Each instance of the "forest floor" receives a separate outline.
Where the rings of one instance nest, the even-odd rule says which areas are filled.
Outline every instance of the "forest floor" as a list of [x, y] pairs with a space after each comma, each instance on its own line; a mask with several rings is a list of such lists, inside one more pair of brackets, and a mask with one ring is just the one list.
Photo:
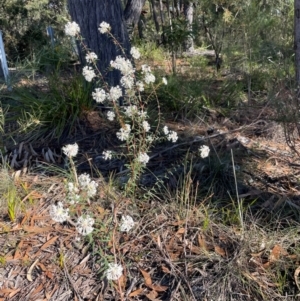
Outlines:
[[[197, 300], [205, 301], [248, 300], [299, 300], [300, 246], [299, 226], [300, 200], [300, 156], [287, 145], [284, 126], [275, 121], [275, 109], [269, 101], [241, 104], [225, 115], [216, 108], [203, 108], [201, 115], [191, 120], [183, 116], [168, 115], [165, 120], [167, 126], [178, 133], [179, 139], [176, 143], [160, 143], [151, 150], [151, 159], [141, 179], [140, 186], [135, 196], [125, 197], [122, 188], [125, 163], [114, 158], [110, 163], [101, 159], [102, 149], [119, 149], [119, 143], [112, 134], [118, 129], [116, 124], [107, 125], [107, 120], [98, 111], [87, 113], [78, 130], [73, 136], [68, 136], [61, 144], [40, 142], [28, 143], [19, 138], [4, 144], [6, 151], [2, 156], [2, 168], [0, 172], [0, 191], [1, 197], [0, 224], [0, 301], [13, 300], [93, 301], [98, 300]], [[60, 146], [75, 142], [79, 144], [79, 154], [76, 158], [77, 173], [88, 172], [98, 184], [97, 198], [86, 206], [96, 221], [93, 235], [83, 238], [79, 236], [73, 224], [68, 222], [60, 224], [52, 220], [49, 214], [50, 206], [66, 198], [66, 183], [68, 176]], [[116, 281], [108, 281], [104, 274], [110, 262], [120, 263], [123, 268], [123, 275]], [[119, 231], [120, 218], [125, 215], [133, 216], [135, 227], [128, 233]], [[208, 145], [211, 151], [209, 157], [203, 160], [197, 155], [200, 145]], [[75, 215], [87, 210], [79, 205], [73, 208]], [[294, 146], [297, 151], [300, 140], [295, 137]]]

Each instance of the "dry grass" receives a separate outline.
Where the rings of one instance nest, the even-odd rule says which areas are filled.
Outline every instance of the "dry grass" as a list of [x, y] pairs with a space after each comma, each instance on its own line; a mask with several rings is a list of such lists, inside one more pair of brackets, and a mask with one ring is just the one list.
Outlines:
[[[66, 143], [78, 141], [82, 153], [78, 161], [78, 172], [90, 171], [99, 185], [96, 199], [89, 204], [77, 204], [71, 211], [74, 218], [87, 211], [96, 219], [93, 235], [85, 238], [79, 236], [73, 224], [68, 222], [61, 224], [54, 222], [49, 215], [49, 206], [67, 198], [64, 181], [69, 178], [59, 147], [55, 144], [44, 146], [38, 142], [34, 145], [22, 143], [10, 148], [2, 161], [0, 179], [0, 301], [47, 300], [75, 301], [114, 300], [183, 300], [190, 301], [299, 300], [300, 249], [299, 245], [299, 158], [286, 147], [281, 127], [267, 118], [272, 115], [269, 106], [257, 108], [242, 107], [227, 118], [209, 110], [195, 120], [167, 121], [169, 128], [179, 133], [180, 143], [171, 146], [163, 144], [153, 148], [149, 165], [141, 180], [143, 187], [131, 198], [125, 197], [120, 183], [126, 175], [123, 162], [114, 159], [109, 163], [99, 160], [99, 154], [108, 146], [116, 149], [120, 146], [113, 138], [114, 126], [105, 126], [105, 119], [97, 112], [90, 112], [81, 126], [81, 135], [69, 137]], [[109, 262], [117, 262], [123, 265], [123, 275], [118, 281], [108, 282], [105, 273]], [[132, 216], [136, 223], [134, 229], [128, 233], [119, 232], [120, 217], [127, 214]], [[204, 143], [211, 146], [211, 156], [205, 160], [199, 160], [196, 155], [198, 148]], [[15, 218], [9, 212], [9, 208], [14, 208]], [[230, 155], [232, 149], [234, 156], [234, 165]], [[108, 174], [112, 170], [114, 177]], [[15, 207], [9, 207], [11, 201]]]

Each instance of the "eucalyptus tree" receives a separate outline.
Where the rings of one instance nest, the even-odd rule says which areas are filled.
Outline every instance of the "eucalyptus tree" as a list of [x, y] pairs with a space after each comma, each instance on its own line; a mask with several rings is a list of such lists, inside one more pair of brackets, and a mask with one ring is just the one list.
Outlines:
[[297, 93], [298, 93], [297, 97], [299, 97], [300, 91], [300, 0], [294, 0], [294, 39], [295, 59], [295, 78], [297, 86]]
[[[127, 27], [128, 32], [130, 36], [132, 36], [134, 31], [134, 29], [138, 24], [140, 20], [141, 14], [143, 7], [145, 4], [146, 0], [128, 0], [124, 11], [124, 17]], [[140, 33], [140, 37], [142, 34], [143, 33]]]
[[[126, 27], [122, 6], [120, 0], [68, 0], [68, 7], [72, 20], [74, 21], [79, 25], [81, 34], [84, 40], [83, 41], [87, 48], [96, 53], [98, 57], [97, 65], [108, 84], [114, 86], [119, 84], [121, 73], [117, 70], [107, 72], [111, 60], [115, 60], [116, 56], [124, 54], [128, 57], [130, 57], [130, 42]], [[118, 41], [119, 45], [116, 45], [112, 39], [108, 35], [99, 33], [99, 24], [103, 21], [111, 25], [111, 32]], [[80, 59], [83, 66], [85, 62], [85, 57], [83, 49], [80, 49]]]

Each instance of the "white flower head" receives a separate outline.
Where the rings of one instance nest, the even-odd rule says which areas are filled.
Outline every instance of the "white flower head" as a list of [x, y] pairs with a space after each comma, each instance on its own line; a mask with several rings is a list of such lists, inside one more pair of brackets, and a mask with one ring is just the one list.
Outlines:
[[103, 151], [102, 155], [103, 154], [104, 161], [105, 160], [111, 160], [112, 158], [112, 151], [108, 150], [107, 151]]
[[111, 30], [111, 28], [109, 24], [107, 22], [103, 21], [104, 22], [101, 22], [98, 29], [100, 32], [101, 33], [103, 34], [106, 33]]
[[142, 123], [143, 128], [145, 132], [151, 131], [150, 130], [150, 126], [149, 122], [144, 120]]
[[163, 131], [165, 135], [168, 135], [169, 134], [169, 130], [167, 126], [164, 126]]
[[205, 158], [208, 157], [210, 150], [210, 148], [208, 146], [204, 145], [200, 147], [199, 150], [201, 158]]
[[134, 59], [139, 59], [141, 55], [139, 51], [136, 47], [132, 46], [134, 47], [131, 47], [131, 49], [130, 53]]
[[79, 25], [75, 22], [68, 22], [65, 26], [65, 34], [69, 36], [74, 37], [78, 34], [80, 33], [80, 29]]
[[154, 83], [155, 81], [155, 76], [151, 73], [146, 73], [145, 77], [144, 79], [146, 84]]
[[86, 57], [86, 61], [89, 63], [91, 63], [95, 61], [95, 59], [96, 61], [98, 57], [96, 53], [92, 52], [91, 52], [87, 54]]
[[141, 153], [140, 153], [138, 157], [138, 161], [143, 164], [145, 165], [149, 162], [150, 158], [145, 152]]
[[53, 220], [61, 223], [65, 221], [69, 218], [69, 212], [68, 214], [69, 209], [65, 209], [63, 208], [63, 204], [60, 202], [59, 201], [56, 207], [56, 205], [52, 205], [50, 208], [50, 215]]
[[173, 142], [174, 143], [178, 140], [178, 136], [176, 132], [174, 131], [169, 131], [167, 138], [168, 140]]
[[77, 143], [73, 143], [75, 144], [70, 144], [63, 147], [62, 148], [63, 153], [68, 157], [70, 157], [68, 158], [74, 157], [78, 154], [78, 150], [79, 148]]
[[107, 114], [107, 118], [109, 121], [113, 121], [116, 115], [115, 114], [113, 111], [108, 111]]
[[120, 231], [123, 232], [128, 232], [134, 227], [135, 223], [132, 218], [132, 217], [128, 215], [126, 216], [122, 216], [122, 221], [120, 227]]
[[84, 216], [82, 216], [78, 218], [76, 225], [76, 229], [80, 234], [84, 236], [90, 234], [93, 230], [94, 219], [92, 218], [88, 215]]
[[140, 67], [142, 68], [142, 72], [143, 74], [147, 73], [151, 73], [151, 67], [145, 64], [144, 64]]
[[134, 82], [134, 78], [130, 75], [126, 75], [128, 76], [122, 76], [121, 80], [120, 81], [120, 82], [123, 88], [124, 87], [126, 89], [132, 89]]
[[95, 92], [92, 92], [92, 96], [94, 100], [98, 103], [102, 103], [106, 98], [107, 96], [104, 90], [99, 88], [97, 88], [96, 87]]
[[129, 117], [131, 117], [135, 115], [136, 113], [137, 115], [138, 109], [136, 105], [131, 105], [127, 107], [126, 106], [124, 114]]
[[115, 101], [117, 100], [122, 96], [122, 92], [121, 88], [117, 85], [116, 87], [111, 87], [109, 94], [110, 100]]
[[142, 110], [138, 111], [138, 113], [139, 117], [143, 119], [147, 118], [147, 112]]
[[94, 181], [92, 181], [85, 187], [86, 193], [87, 191], [87, 196], [88, 198], [92, 198], [96, 195], [97, 191], [98, 184]]
[[86, 81], [90, 82], [92, 81], [94, 77], [96, 77], [95, 71], [91, 68], [93, 67], [85, 66], [83, 69], [82, 73], [86, 80]]
[[120, 71], [124, 77], [125, 76], [132, 75], [135, 71], [131, 62], [129, 59], [125, 59], [125, 58], [121, 56], [117, 56], [115, 60], [110, 62], [111, 67], [116, 68], [114, 69], [120, 70]]
[[166, 77], [163, 77], [162, 80], [163, 84], [166, 85], [168, 84]]
[[117, 280], [121, 277], [123, 273], [123, 269], [122, 265], [119, 265], [115, 263], [109, 263], [108, 266], [108, 268], [106, 272], [106, 276], [108, 280], [116, 281]]
[[144, 90], [144, 85], [142, 81], [137, 81], [136, 83], [136, 87], [139, 92], [143, 92]]
[[85, 173], [83, 174], [81, 174], [78, 178], [78, 182], [81, 188], [85, 188], [91, 181], [91, 179], [89, 175]]
[[118, 139], [122, 141], [124, 141], [128, 139], [131, 131], [131, 128], [129, 124], [125, 124], [125, 127], [120, 129], [119, 132], [116, 133]]

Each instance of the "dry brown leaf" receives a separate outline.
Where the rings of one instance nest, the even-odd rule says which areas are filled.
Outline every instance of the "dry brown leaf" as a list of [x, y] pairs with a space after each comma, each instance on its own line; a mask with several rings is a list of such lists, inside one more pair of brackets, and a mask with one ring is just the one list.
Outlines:
[[191, 243], [188, 247], [189, 247], [190, 251], [195, 254], [199, 255], [203, 253], [203, 250], [200, 248], [196, 246]]
[[45, 275], [46, 273], [46, 275], [49, 279], [53, 279], [54, 277], [53, 273], [52, 272], [48, 270], [49, 271], [46, 271]]
[[39, 233], [48, 232], [52, 230], [52, 228], [50, 227], [44, 227], [30, 226], [24, 225], [23, 227], [24, 231], [28, 232]]
[[39, 249], [42, 250], [46, 249], [51, 245], [57, 240], [59, 236], [56, 236], [54, 237], [49, 240], [43, 245], [41, 245], [43, 246]]
[[44, 288], [44, 284], [42, 283], [32, 292], [31, 297], [38, 293]]
[[149, 291], [151, 292], [146, 295], [146, 297], [150, 300], [155, 301], [159, 300], [155, 298], [159, 295], [158, 294], [156, 291]]
[[201, 248], [205, 250], [205, 251], [209, 251], [209, 248], [208, 247], [204, 236], [200, 234], [198, 234], [198, 243], [200, 247]]
[[47, 269], [44, 264], [40, 263], [36, 264], [41, 268], [42, 271], [46, 272], [47, 270]]
[[269, 257], [269, 261], [272, 262], [278, 261], [280, 258], [280, 256], [287, 256], [288, 254], [285, 249], [284, 249], [279, 245], [275, 245], [271, 252], [270, 256]]
[[215, 245], [214, 248], [215, 252], [219, 255], [223, 257], [226, 257], [226, 253], [225, 250], [217, 245]]
[[184, 228], [180, 228], [176, 233], [175, 235], [178, 236], [182, 236], [180, 235], [184, 234], [186, 229]]
[[157, 292], [163, 292], [167, 290], [168, 288], [168, 286], [153, 285], [151, 285], [150, 288]]
[[150, 286], [152, 286], [152, 281], [151, 277], [149, 273], [142, 269], [140, 269], [141, 272], [143, 276], [145, 281], [145, 285], [149, 287]]
[[142, 288], [140, 288], [134, 291], [129, 294], [129, 297], [134, 297], [139, 295], [145, 290]]
[[7, 296], [10, 298], [11, 298], [18, 293], [21, 289], [19, 288], [14, 290]]
[[23, 245], [23, 240], [21, 240], [17, 247], [14, 255], [14, 259], [18, 259], [21, 258], [21, 252], [20, 252]]
[[170, 274], [171, 272], [167, 267], [163, 265], [162, 267], [162, 271], [165, 273]]

